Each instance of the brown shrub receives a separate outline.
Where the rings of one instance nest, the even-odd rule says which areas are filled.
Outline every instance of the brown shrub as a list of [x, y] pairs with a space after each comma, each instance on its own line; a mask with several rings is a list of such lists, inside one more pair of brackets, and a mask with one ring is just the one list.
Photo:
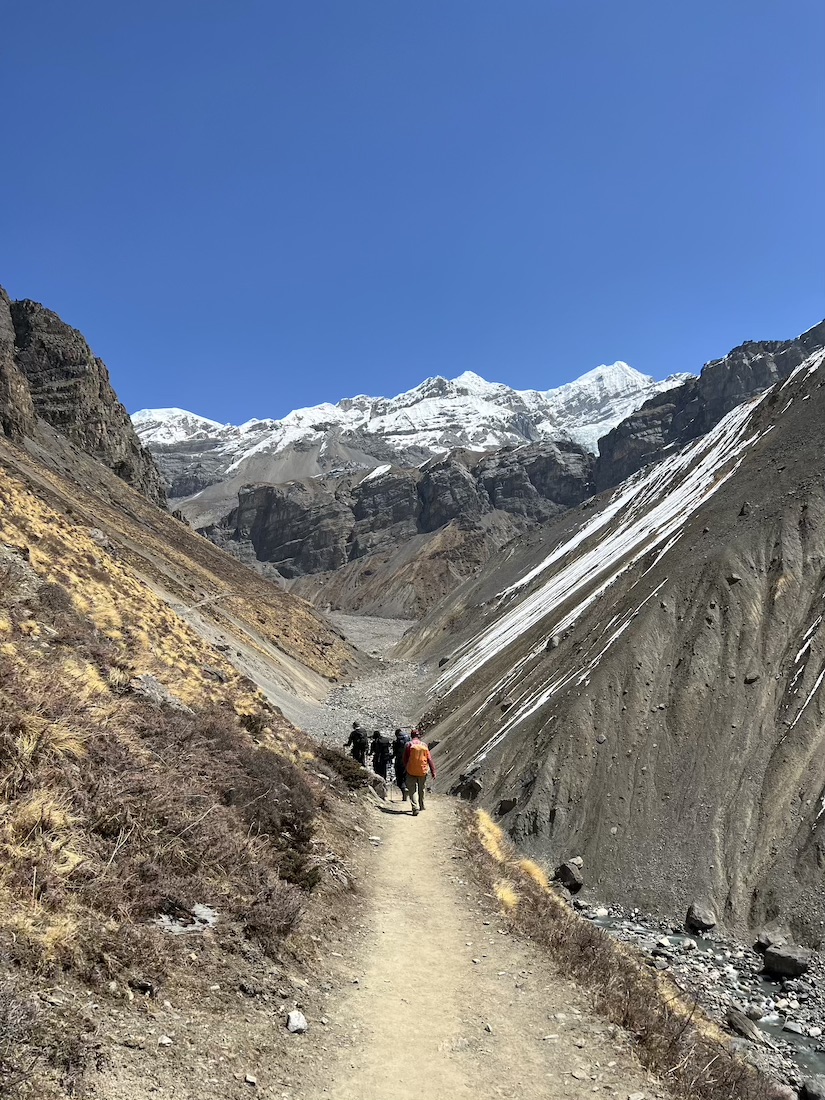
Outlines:
[[519, 903], [506, 909], [511, 925], [545, 948], [564, 976], [572, 978], [591, 994], [597, 1011], [630, 1033], [640, 1061], [664, 1080], [674, 1096], [688, 1100], [780, 1100], [778, 1085], [734, 1054], [721, 1031], [704, 1016], [696, 1001], [667, 979], [659, 978], [631, 951], [569, 909], [553, 890], [543, 887], [536, 877], [520, 866], [516, 852], [486, 815], [464, 810], [470, 860], [482, 885], [494, 897], [503, 872], [518, 884]]
[[265, 894], [253, 903], [249, 910], [245, 925], [245, 933], [258, 941], [266, 952], [273, 955], [284, 938], [294, 930], [300, 919], [303, 907], [301, 894], [296, 887], [284, 882], [276, 882], [266, 890]]
[[331, 768], [335, 774], [341, 779], [349, 790], [357, 790], [369, 785], [371, 781], [369, 774], [349, 754], [329, 745], [321, 744], [315, 750], [318, 758]]

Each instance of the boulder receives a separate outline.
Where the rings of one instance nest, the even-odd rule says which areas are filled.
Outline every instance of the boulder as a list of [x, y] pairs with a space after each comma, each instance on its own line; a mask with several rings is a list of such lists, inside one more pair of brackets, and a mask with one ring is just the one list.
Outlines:
[[803, 1080], [799, 1094], [799, 1100], [825, 1100], [825, 1075], [818, 1075]]
[[758, 934], [754, 947], [756, 951], [764, 953], [770, 946], [782, 946], [790, 940], [790, 933], [783, 927], [776, 925], [763, 928]]
[[559, 883], [572, 893], [578, 892], [584, 884], [584, 877], [579, 866], [570, 861], [565, 861], [556, 868], [553, 878], [555, 882]]
[[296, 1009], [289, 1012], [287, 1020], [287, 1029], [292, 1033], [302, 1034], [308, 1030], [308, 1023], [303, 1013]]
[[784, 978], [794, 978], [799, 977], [807, 972], [810, 966], [812, 958], [812, 953], [809, 949], [792, 945], [772, 945], [765, 950], [763, 971], [773, 977]]
[[766, 1036], [759, 1029], [754, 1022], [741, 1012], [734, 1008], [728, 1008], [726, 1016], [726, 1020], [730, 1028], [735, 1032], [750, 1042], [760, 1045], [766, 1043]]
[[688, 931], [699, 933], [711, 930], [717, 925], [717, 919], [715, 913], [709, 905], [695, 899], [690, 905], [686, 914], [685, 925]]

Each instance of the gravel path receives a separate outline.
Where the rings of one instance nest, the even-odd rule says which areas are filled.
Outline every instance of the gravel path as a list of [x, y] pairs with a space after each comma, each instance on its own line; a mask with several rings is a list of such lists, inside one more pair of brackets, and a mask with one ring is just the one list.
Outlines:
[[348, 736], [353, 722], [357, 720], [368, 730], [379, 729], [386, 731], [415, 724], [425, 709], [427, 690], [434, 677], [432, 667], [405, 660], [393, 659], [388, 655], [406, 631], [414, 624], [410, 621], [338, 614], [329, 616], [350, 642], [374, 659], [367, 670], [357, 681], [333, 687], [323, 705], [316, 708], [307, 707], [302, 727], [316, 739], [339, 746]]

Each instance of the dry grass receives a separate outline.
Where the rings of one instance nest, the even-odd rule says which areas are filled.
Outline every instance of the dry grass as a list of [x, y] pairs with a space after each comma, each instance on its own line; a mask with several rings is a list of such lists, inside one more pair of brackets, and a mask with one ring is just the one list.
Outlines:
[[725, 1034], [673, 982], [644, 966], [637, 954], [578, 916], [547, 884], [545, 874], [532, 861], [520, 859], [504, 835], [486, 813], [465, 810], [470, 859], [484, 887], [498, 899], [513, 926], [547, 949], [562, 974], [575, 980], [592, 995], [597, 1011], [630, 1033], [640, 1062], [660, 1076], [675, 1096], [687, 1100], [780, 1100], [782, 1094], [774, 1083], [735, 1055]]
[[[162, 914], [183, 915], [197, 903], [211, 905], [271, 953], [299, 922], [306, 897], [322, 876], [315, 821], [336, 791], [343, 797], [352, 780], [348, 760], [339, 754], [318, 762], [306, 743], [250, 683], [137, 575], [131, 565], [95, 530], [62, 513], [0, 467], [0, 943], [18, 963], [34, 973], [66, 968], [95, 981], [140, 963], [163, 970], [166, 942], [151, 921]], [[155, 700], [137, 693], [138, 677], [150, 678], [159, 688]]]
[[30, 1080], [38, 1058], [35, 1048], [35, 1029], [37, 1021], [37, 1013], [34, 1000], [21, 993], [14, 983], [4, 982], [0, 985], [0, 1097], [10, 1097], [18, 1095], [21, 1085]]

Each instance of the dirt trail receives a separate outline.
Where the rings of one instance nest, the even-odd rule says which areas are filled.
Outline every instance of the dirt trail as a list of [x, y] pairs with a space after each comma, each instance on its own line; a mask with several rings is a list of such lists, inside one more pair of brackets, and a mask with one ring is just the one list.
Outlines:
[[431, 798], [427, 811], [414, 820], [400, 800], [375, 809], [374, 835], [381, 835], [368, 877], [365, 933], [352, 949], [350, 991], [339, 1005], [331, 1007], [330, 1045], [313, 1081], [300, 1092], [304, 1100], [440, 1100], [448, 1098], [547, 1100], [598, 1095], [659, 1100], [668, 1095], [633, 1061], [624, 1033], [590, 1014], [585, 996], [571, 984], [560, 979], [539, 950], [507, 933], [496, 913], [463, 877], [467, 870], [455, 848], [458, 839], [455, 804], [447, 798]]

